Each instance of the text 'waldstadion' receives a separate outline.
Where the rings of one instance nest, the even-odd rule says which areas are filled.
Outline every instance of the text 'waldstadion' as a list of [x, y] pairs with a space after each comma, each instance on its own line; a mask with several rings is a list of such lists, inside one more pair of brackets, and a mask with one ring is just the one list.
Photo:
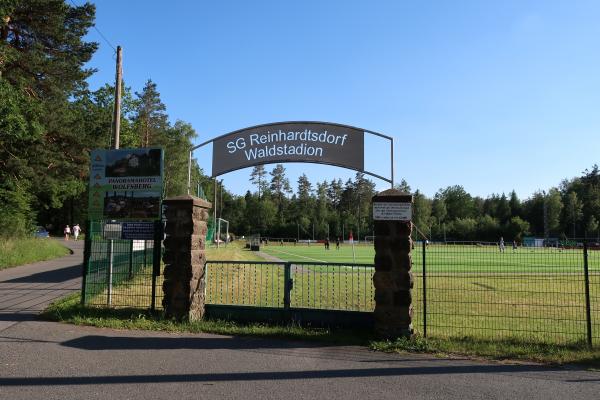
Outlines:
[[[277, 132], [268, 132], [265, 134], [250, 134], [248, 138], [240, 137], [227, 143], [228, 153], [232, 154], [243, 150], [247, 160], [254, 160], [267, 157], [275, 156], [294, 155], [323, 156], [323, 147], [319, 146], [320, 143], [334, 145], [344, 146], [348, 136], [347, 134], [341, 135], [330, 134], [326, 131], [320, 132], [315, 132], [308, 129], [298, 132], [285, 132], [280, 130]], [[284, 142], [301, 142], [298, 144], [289, 144]]]

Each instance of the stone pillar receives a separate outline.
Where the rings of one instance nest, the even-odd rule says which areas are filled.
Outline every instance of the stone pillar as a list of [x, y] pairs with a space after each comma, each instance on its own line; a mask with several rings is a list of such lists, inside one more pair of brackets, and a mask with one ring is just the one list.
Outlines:
[[209, 216], [209, 211], [212, 206], [210, 202], [188, 195], [184, 195], [163, 200], [164, 214], [166, 221], [163, 260], [165, 264], [163, 287], [164, 296], [162, 302], [166, 318], [174, 318], [178, 320], [188, 319], [192, 321], [200, 320], [204, 316], [205, 302], [205, 241]]
[[381, 192], [372, 198], [375, 236], [375, 273], [373, 278], [375, 290], [375, 306], [374, 317], [376, 334], [383, 338], [409, 337], [413, 334], [412, 321], [412, 303], [411, 290], [413, 286], [411, 251], [411, 219], [413, 196], [393, 189]]

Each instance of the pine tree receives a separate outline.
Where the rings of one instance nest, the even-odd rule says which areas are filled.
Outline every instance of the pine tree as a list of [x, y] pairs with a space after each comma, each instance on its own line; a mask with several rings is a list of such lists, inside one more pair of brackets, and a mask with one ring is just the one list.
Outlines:
[[161, 101], [159, 92], [157, 90], [157, 84], [148, 79], [141, 93], [136, 93], [139, 103], [135, 119], [140, 138], [141, 146], [148, 147], [161, 139], [157, 137], [163, 136], [168, 127], [168, 122], [165, 105]]
[[13, 0], [0, 2], [0, 108], [0, 214], [10, 216], [15, 226], [26, 229], [35, 217], [34, 209], [59, 208], [67, 201], [71, 202], [85, 191], [86, 185], [81, 181], [88, 168], [86, 148], [89, 141], [87, 136], [77, 130], [81, 116], [70, 104], [70, 99], [86, 88], [85, 80], [93, 71], [83, 67], [97, 48], [97, 44], [85, 42], [83, 38], [93, 24], [95, 9], [90, 3], [79, 7], [71, 7], [61, 0]]
[[262, 198], [262, 194], [266, 192], [267, 183], [265, 179], [266, 175], [266, 171], [264, 165], [258, 165], [253, 168], [250, 178], [250, 182], [257, 186], [259, 198]]

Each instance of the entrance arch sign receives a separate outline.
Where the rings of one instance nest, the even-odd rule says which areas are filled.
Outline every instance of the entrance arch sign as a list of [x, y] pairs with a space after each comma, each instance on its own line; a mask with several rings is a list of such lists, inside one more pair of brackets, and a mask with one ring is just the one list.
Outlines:
[[364, 171], [364, 131], [345, 126], [321, 123], [296, 123], [292, 122], [263, 125], [239, 130], [213, 140], [212, 175], [217, 176], [238, 169], [269, 163], [294, 162], [307, 162], [327, 164]]
[[[211, 143], [213, 144], [212, 165], [212, 178], [229, 172], [253, 166], [275, 163], [296, 162], [319, 163], [347, 168], [368, 174], [393, 184], [394, 177], [393, 164], [393, 138], [382, 134], [351, 126], [333, 123], [308, 121], [292, 121], [272, 123], [254, 126], [234, 131], [205, 142], [192, 148], [190, 152], [188, 182], [188, 194], [190, 188], [192, 155], [194, 150]], [[389, 179], [365, 170], [364, 163], [364, 142], [365, 134], [370, 134], [390, 140], [391, 169]]]

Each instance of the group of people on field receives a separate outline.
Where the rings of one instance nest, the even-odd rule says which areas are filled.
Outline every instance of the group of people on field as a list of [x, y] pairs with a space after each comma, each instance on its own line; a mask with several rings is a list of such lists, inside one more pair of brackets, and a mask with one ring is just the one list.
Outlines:
[[[499, 244], [499, 249], [502, 254], [505, 250], [505, 245], [503, 237], [500, 237]], [[517, 250], [517, 244], [515, 240], [513, 240], [512, 245], [512, 247], [513, 251]]]
[[[324, 242], [325, 249], [328, 250], [330, 249], [330, 243], [329, 238], [326, 238]], [[336, 239], [336, 250], [339, 250], [340, 248], [340, 239], [338, 236]]]
[[68, 241], [72, 232], [74, 239], [74, 240], [78, 241], [78, 237], [82, 230], [78, 224], [75, 224], [72, 229], [69, 225], [65, 225], [64, 232], [64, 239]]

